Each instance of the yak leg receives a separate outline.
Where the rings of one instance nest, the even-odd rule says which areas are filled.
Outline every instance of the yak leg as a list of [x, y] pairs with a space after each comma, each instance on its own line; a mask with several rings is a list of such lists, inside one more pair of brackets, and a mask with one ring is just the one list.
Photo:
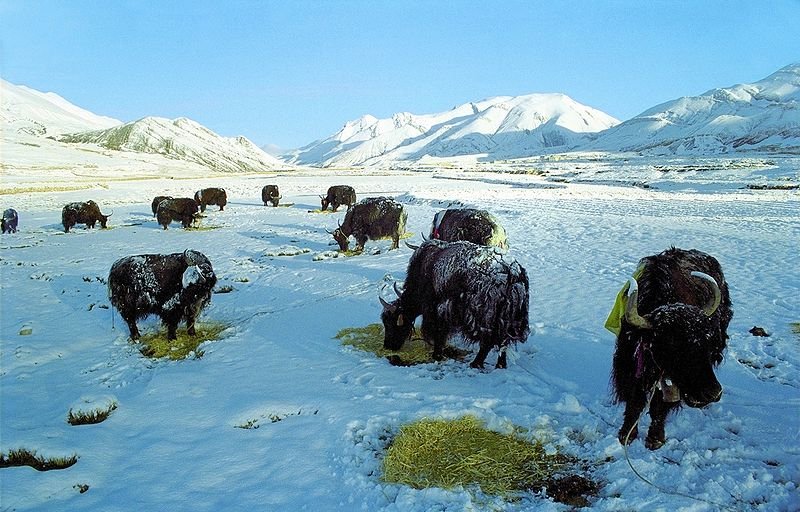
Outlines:
[[507, 367], [506, 349], [505, 348], [501, 348], [497, 360], [496, 364], [496, 368], [501, 369], [506, 369]]
[[423, 313], [422, 329], [424, 340], [433, 339], [433, 359], [437, 361], [444, 360], [443, 350], [446, 343], [449, 332], [449, 328], [446, 323], [440, 320], [434, 311]]
[[480, 347], [478, 353], [475, 358], [470, 365], [473, 368], [483, 368], [485, 359], [489, 353], [492, 347], [491, 343], [481, 342], [479, 346]]
[[130, 336], [132, 340], [136, 340], [140, 338], [140, 333], [136, 324], [136, 317], [135, 312], [130, 315], [125, 314], [123, 311], [119, 311], [121, 316], [126, 323], [128, 327], [130, 332]]
[[665, 433], [665, 424], [667, 416], [672, 409], [677, 406], [677, 403], [669, 403], [664, 401], [660, 392], [656, 391], [651, 401], [649, 412], [651, 418], [651, 422], [645, 442], [645, 446], [651, 450], [659, 449], [666, 442]]
[[368, 238], [368, 237], [364, 236], [362, 237], [356, 237], [356, 242], [357, 242], [355, 250], [355, 252], [362, 252], [364, 249], [365, 244]]
[[393, 242], [391, 248], [390, 246], [390, 250], [397, 249], [399, 248], [399, 234], [395, 234], [394, 236], [393, 234]]
[[177, 340], [177, 321], [175, 322], [169, 321], [171, 322], [166, 323], [168, 332], [167, 337], [168, 340]]
[[633, 397], [627, 398], [623, 424], [618, 433], [618, 438], [621, 444], [625, 444], [627, 439], [627, 444], [629, 444], [638, 437], [638, 430], [637, 423], [646, 405], [646, 395], [642, 392], [636, 392]]

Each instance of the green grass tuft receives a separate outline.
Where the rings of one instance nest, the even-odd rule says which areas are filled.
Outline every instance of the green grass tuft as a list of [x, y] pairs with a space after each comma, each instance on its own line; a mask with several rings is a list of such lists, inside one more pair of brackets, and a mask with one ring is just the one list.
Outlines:
[[166, 358], [173, 360], [181, 360], [186, 358], [192, 353], [196, 359], [202, 358], [203, 352], [198, 350], [198, 346], [207, 341], [220, 340], [222, 332], [229, 328], [228, 324], [213, 322], [198, 323], [195, 326], [196, 336], [189, 336], [184, 328], [177, 330], [177, 340], [168, 340], [166, 330], [160, 330], [156, 332], [143, 334], [140, 339], [141, 353], [147, 357], [155, 359]]
[[[344, 345], [352, 346], [360, 350], [373, 353], [380, 357], [386, 357], [395, 365], [408, 366], [418, 364], [433, 362], [432, 349], [420, 338], [412, 336], [412, 339], [406, 342], [400, 351], [392, 351], [383, 348], [384, 334], [383, 325], [375, 323], [362, 327], [343, 328], [335, 337]], [[466, 352], [448, 346], [444, 354], [456, 359], [465, 358]]]
[[574, 464], [574, 460], [558, 454], [548, 456], [540, 443], [528, 441], [514, 434], [503, 434], [486, 429], [480, 420], [470, 415], [453, 420], [425, 419], [403, 426], [389, 447], [383, 462], [383, 477], [384, 482], [402, 484], [419, 489], [433, 487], [448, 489], [477, 486], [485, 493], [513, 499], [520, 492], [553, 488], [566, 479], [559, 477]]
[[118, 405], [116, 402], [110, 402], [105, 408], [95, 409], [88, 411], [77, 411], [69, 410], [67, 420], [69, 424], [74, 426], [81, 425], [97, 424], [103, 422], [110, 416], [111, 412], [117, 409]]
[[17, 450], [10, 450], [8, 454], [0, 453], [0, 468], [16, 467], [23, 466], [29, 466], [39, 471], [47, 471], [52, 470], [65, 469], [75, 464], [79, 458], [76, 454], [69, 457], [46, 458], [41, 456], [36, 455], [36, 452], [22, 448]]

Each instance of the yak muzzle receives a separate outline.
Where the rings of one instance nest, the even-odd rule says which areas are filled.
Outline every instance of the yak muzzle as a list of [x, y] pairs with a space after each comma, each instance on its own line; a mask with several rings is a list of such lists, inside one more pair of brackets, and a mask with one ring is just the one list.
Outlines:
[[716, 385], [701, 391], [699, 394], [686, 394], [684, 400], [687, 405], [694, 408], [703, 408], [714, 402], [718, 402], [722, 396], [723, 390], [720, 384], [716, 382]]

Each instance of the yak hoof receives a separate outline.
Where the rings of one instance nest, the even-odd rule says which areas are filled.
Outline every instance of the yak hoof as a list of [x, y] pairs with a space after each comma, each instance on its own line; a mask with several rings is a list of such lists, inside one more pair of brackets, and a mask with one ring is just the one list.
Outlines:
[[665, 443], [665, 438], [652, 438], [648, 436], [645, 441], [645, 446], [650, 450], [656, 450], [662, 447]]
[[[621, 444], [624, 445], [626, 444], [626, 437], [627, 439], [627, 444], [630, 445], [638, 436], [638, 427], [634, 426], [633, 429], [627, 428], [624, 426], [618, 433], [618, 439]], [[628, 433], [630, 430], [630, 434]]]
[[482, 362], [473, 361], [470, 363], [470, 367], [477, 369], [484, 369], [484, 363]]

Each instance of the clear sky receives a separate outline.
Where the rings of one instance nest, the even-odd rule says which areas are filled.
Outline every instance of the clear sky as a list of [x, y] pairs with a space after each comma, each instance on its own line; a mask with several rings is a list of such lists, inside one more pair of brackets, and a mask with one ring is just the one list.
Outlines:
[[756, 81], [800, 58], [800, 0], [575, 1], [361, 0], [219, 0], [100, 0], [0, 0], [0, 75], [9, 82], [56, 94], [94, 113], [130, 122], [145, 116], [188, 117], [225, 136], [245, 135], [259, 145], [272, 144], [291, 149], [333, 134], [347, 121], [368, 113], [380, 118], [403, 111], [421, 114], [445, 111], [456, 105], [495, 96], [557, 91], [623, 120], [661, 102], [723, 86]]

